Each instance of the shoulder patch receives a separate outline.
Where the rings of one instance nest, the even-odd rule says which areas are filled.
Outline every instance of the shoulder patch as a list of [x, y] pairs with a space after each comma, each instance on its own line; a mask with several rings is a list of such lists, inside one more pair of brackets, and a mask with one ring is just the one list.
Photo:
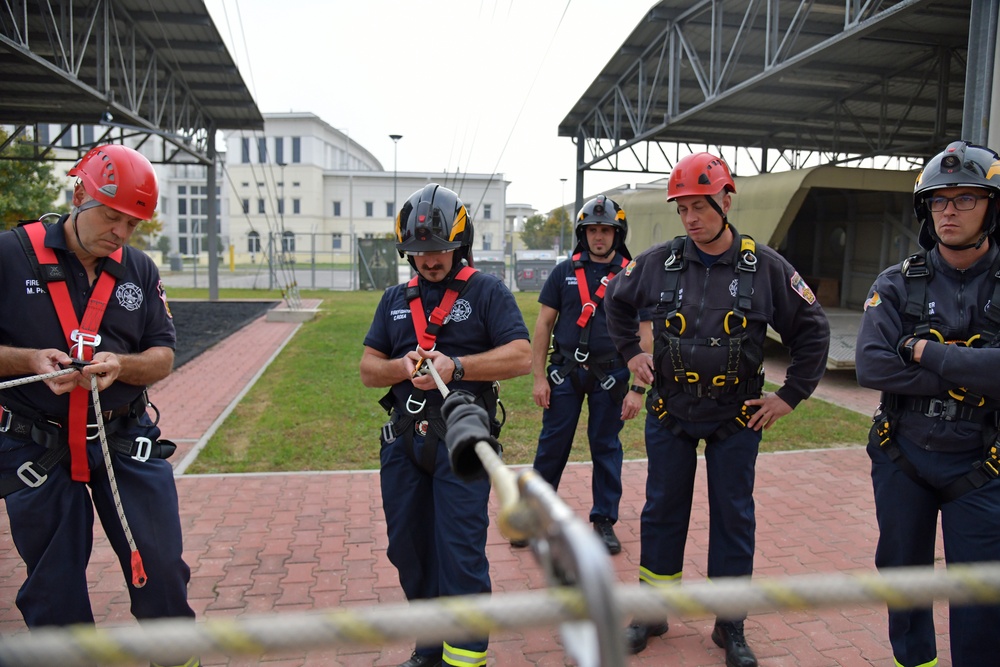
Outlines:
[[800, 297], [808, 303], [811, 304], [815, 303], [816, 299], [815, 294], [798, 272], [796, 270], [790, 278], [790, 286]]
[[881, 303], [880, 295], [875, 291], [872, 296], [865, 302], [863, 308], [866, 312], [869, 307], [878, 307]]
[[629, 276], [635, 267], [636, 265], [636, 261], [632, 259], [626, 267], [624, 273], [625, 276]]

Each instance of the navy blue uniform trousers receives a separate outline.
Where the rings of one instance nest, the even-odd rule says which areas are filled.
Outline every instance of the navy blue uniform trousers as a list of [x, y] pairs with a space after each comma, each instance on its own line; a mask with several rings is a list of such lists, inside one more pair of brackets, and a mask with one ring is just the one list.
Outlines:
[[[678, 583], [683, 570], [684, 554], [691, 513], [697, 460], [697, 443], [713, 434], [723, 422], [693, 422], [677, 420], [683, 430], [679, 436], [662, 425], [655, 415], [647, 414], [645, 436], [648, 464], [645, 504], [641, 516], [641, 580], [652, 585]], [[751, 575], [755, 543], [755, 509], [753, 497], [756, 459], [761, 438], [761, 432], [745, 428], [728, 437], [705, 447], [710, 523], [707, 573], [710, 578]]]
[[[28, 627], [94, 622], [87, 581], [87, 567], [92, 550], [95, 509], [122, 568], [126, 581], [131, 582], [131, 551], [115, 507], [99, 441], [90, 441], [87, 450], [91, 473], [90, 483], [72, 482], [67, 466], [58, 464], [39, 487], [18, 490], [5, 498], [13, 541], [27, 568], [27, 577], [15, 600]], [[139, 619], [196, 616], [186, 601], [190, 570], [182, 558], [182, 538], [176, 488], [170, 463], [159, 458], [141, 462], [111, 451], [121, 502], [149, 580], [141, 589], [128, 584], [132, 614]], [[13, 476], [22, 463], [38, 460], [46, 450], [34, 442], [0, 435], [0, 474]], [[160, 431], [150, 432], [144, 428], [142, 435], [154, 438]]]
[[[572, 372], [575, 377], [568, 377], [559, 385], [551, 385], [550, 406], [543, 413], [542, 425], [533, 467], [554, 489], [558, 489], [560, 480], [571, 451], [583, 403], [586, 398], [589, 412], [587, 432], [593, 466], [592, 485], [593, 506], [590, 512], [591, 522], [597, 517], [604, 517], [616, 523], [622, 494], [621, 474], [623, 458], [622, 444], [619, 435], [624, 425], [621, 416], [621, 403], [613, 401], [610, 393], [599, 386], [593, 374], [583, 368], [577, 368]], [[628, 382], [630, 375], [627, 366], [607, 372], [619, 382]]]
[[[939, 511], [946, 564], [995, 561], [1000, 559], [1000, 480], [995, 480], [950, 502], [941, 504], [929, 490], [916, 483], [877, 446], [869, 443], [876, 511], [880, 534], [875, 558], [877, 567], [933, 566]], [[991, 605], [969, 606], [952, 605], [949, 610], [950, 641], [953, 667], [975, 667], [997, 664], [998, 658], [994, 640], [1000, 625], [1000, 606]], [[920, 667], [936, 659], [936, 638], [931, 608], [909, 610], [889, 610], [889, 635], [896, 662], [903, 667]], [[983, 458], [982, 450], [975, 449], [964, 452], [935, 452], [925, 450], [898, 435], [894, 441], [927, 482], [938, 489], [967, 473], [973, 464]]]
[[[393, 443], [382, 443], [380, 480], [388, 537], [387, 557], [398, 571], [401, 586], [408, 600], [413, 600], [491, 592], [488, 562], [485, 551], [489, 521], [487, 508], [491, 486], [488, 477], [464, 483], [451, 470], [444, 441], [436, 443], [435, 470], [431, 473], [425, 472], [410, 457], [403, 437], [397, 437]], [[487, 650], [488, 638], [447, 643], [451, 646], [471, 651], [483, 652]], [[442, 645], [417, 646], [420, 655], [441, 655]], [[414, 435], [414, 449], [418, 461], [426, 439]]]

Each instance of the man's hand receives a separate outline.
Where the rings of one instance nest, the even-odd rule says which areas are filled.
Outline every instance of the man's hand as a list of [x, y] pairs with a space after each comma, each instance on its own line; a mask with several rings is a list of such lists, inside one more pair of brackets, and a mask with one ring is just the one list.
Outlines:
[[747, 426], [757, 431], [770, 428], [777, 420], [791, 412], [792, 408], [784, 401], [774, 393], [764, 393], [761, 398], [756, 399], [752, 399], [745, 401], [745, 405], [750, 406], [759, 406], [759, 410], [755, 414], [751, 416]]
[[630, 390], [626, 395], [623, 401], [621, 415], [621, 420], [628, 420], [638, 416], [644, 405], [644, 395], [638, 393]]
[[637, 381], [646, 385], [652, 385], [654, 380], [653, 373], [653, 358], [652, 354], [646, 353], [641, 353], [631, 358], [628, 362], [628, 367]]
[[551, 388], [547, 377], [540, 378], [535, 376], [533, 386], [533, 398], [536, 405], [547, 410], [550, 406]]
[[[50, 373], [63, 370], [71, 365], [73, 360], [67, 353], [54, 349], [33, 350], [31, 364], [33, 373], [37, 375]], [[59, 395], [72, 391], [77, 385], [80, 376], [78, 372], [64, 375], [54, 378], [43, 380], [54, 394]]]
[[419, 348], [407, 353], [403, 358], [410, 376], [411, 382], [415, 388], [425, 391], [437, 391], [437, 384], [430, 372], [414, 376], [413, 374], [421, 360], [427, 360], [422, 363], [432, 363], [438, 374], [446, 384], [450, 381], [455, 369], [454, 363], [451, 358], [435, 350], [428, 351]]
[[84, 366], [78, 379], [77, 384], [88, 390], [91, 390], [91, 378], [96, 376], [98, 389], [102, 391], [112, 385], [121, 373], [121, 361], [118, 355], [110, 352], [97, 352], [90, 363]]

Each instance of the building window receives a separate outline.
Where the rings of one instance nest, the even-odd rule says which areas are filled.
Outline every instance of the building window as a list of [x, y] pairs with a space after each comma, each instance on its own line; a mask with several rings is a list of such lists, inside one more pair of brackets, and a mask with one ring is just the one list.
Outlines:
[[332, 234], [332, 250], [339, 250], [343, 249], [343, 235], [339, 233]]
[[279, 164], [284, 163], [283, 150], [283, 137], [274, 137], [275, 153], [275, 162]]
[[242, 182], [241, 185], [241, 187], [245, 188], [249, 187], [249, 182]]
[[284, 200], [283, 198], [279, 198], [278, 200], [277, 198], [277, 213], [280, 215], [284, 215]]
[[372, 232], [366, 232], [362, 235], [364, 239], [374, 239], [376, 235]]
[[266, 163], [267, 159], [267, 152], [266, 137], [258, 138], [258, 162], [262, 164]]
[[259, 253], [261, 249], [260, 240], [260, 234], [256, 231], [251, 231], [248, 235], [248, 252], [253, 253]]
[[386, 202], [386, 216], [392, 219], [395, 215], [394, 206], [394, 202]]
[[301, 137], [292, 137], [292, 163], [301, 163]]
[[93, 126], [87, 125], [83, 127], [83, 144], [89, 145], [94, 143], [94, 130]]
[[484, 204], [483, 209], [483, 216], [484, 220], [491, 220], [492, 204]]
[[250, 163], [250, 138], [241, 138], [241, 163], [246, 164]]
[[365, 208], [366, 214], [365, 212], [366, 217], [373, 217], [374, 203], [369, 201], [365, 203]]
[[265, 204], [265, 200], [262, 198], [258, 198], [258, 214], [262, 214], [266, 213]]
[[293, 198], [293, 214], [301, 214], [301, 200], [298, 198]]
[[[187, 186], [178, 185], [177, 189], [176, 206], [178, 213], [177, 227], [178, 231], [178, 251], [182, 254], [198, 255], [207, 248], [207, 235], [209, 228], [207, 216], [208, 204], [208, 188], [204, 186], [191, 185]], [[220, 209], [219, 195], [220, 189], [215, 188], [215, 211]], [[246, 208], [249, 204], [249, 200], [241, 200], [242, 205]], [[216, 225], [216, 234], [220, 230]]]
[[284, 231], [282, 234], [282, 252], [295, 252], [295, 236], [293, 232], [289, 231]]
[[249, 199], [244, 198], [243, 200], [242, 198], [242, 206], [243, 212], [244, 214], [248, 214], [250, 209]]
[[342, 215], [341, 210], [341, 201], [333, 201], [333, 217], [339, 217]]
[[492, 233], [485, 233], [482, 237], [483, 250], [492, 250]]

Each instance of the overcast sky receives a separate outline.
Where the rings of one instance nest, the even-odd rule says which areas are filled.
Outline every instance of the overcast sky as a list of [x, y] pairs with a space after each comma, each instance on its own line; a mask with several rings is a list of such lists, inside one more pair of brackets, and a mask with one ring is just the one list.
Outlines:
[[[390, 134], [403, 134], [398, 146], [398, 171], [499, 172], [509, 181], [507, 203], [527, 203], [544, 212], [573, 197], [575, 147], [570, 139], [557, 137], [557, 126], [656, 0], [281, 0], [205, 0], [208, 8], [261, 112], [312, 112], [371, 151], [388, 171], [393, 169], [394, 155]], [[635, 174], [587, 174], [585, 193], [637, 180]]]

